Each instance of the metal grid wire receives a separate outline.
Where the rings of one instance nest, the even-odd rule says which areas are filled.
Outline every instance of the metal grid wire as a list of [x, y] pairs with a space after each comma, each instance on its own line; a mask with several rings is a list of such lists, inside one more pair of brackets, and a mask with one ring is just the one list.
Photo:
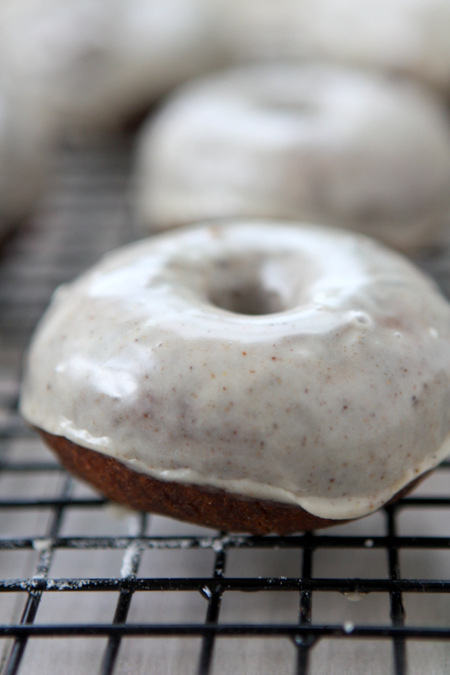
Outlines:
[[[164, 518], [115, 510], [87, 487], [69, 477], [20, 419], [17, 410], [22, 355], [32, 330], [56, 285], [77, 275], [104, 252], [133, 238], [127, 200], [127, 187], [131, 158], [131, 140], [122, 139], [89, 147], [64, 147], [58, 157], [52, 188], [38, 215], [5, 242], [0, 252], [0, 311], [2, 338], [0, 356], [0, 673], [172, 673], [281, 673], [313, 675], [349, 673], [438, 674], [450, 672], [450, 564], [450, 497], [448, 486], [450, 463], [444, 463], [416, 493], [368, 518], [317, 533], [262, 537], [234, 535], [179, 523]], [[445, 252], [423, 261], [446, 289], [449, 266]]]

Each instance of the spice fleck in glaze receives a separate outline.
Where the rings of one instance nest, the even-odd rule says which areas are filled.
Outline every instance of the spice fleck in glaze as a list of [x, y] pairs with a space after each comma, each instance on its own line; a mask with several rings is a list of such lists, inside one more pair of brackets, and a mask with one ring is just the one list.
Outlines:
[[243, 497], [300, 506], [313, 515], [328, 519], [356, 518], [373, 512], [409, 483], [439, 463], [450, 450], [448, 440], [450, 425], [450, 308], [433, 283], [404, 258], [362, 236], [316, 226], [255, 222], [230, 222], [219, 225], [184, 228], [130, 245], [109, 255], [72, 284], [59, 288], [29, 347], [20, 410], [29, 423], [47, 432], [120, 461], [131, 469], [164, 481], [222, 490]]

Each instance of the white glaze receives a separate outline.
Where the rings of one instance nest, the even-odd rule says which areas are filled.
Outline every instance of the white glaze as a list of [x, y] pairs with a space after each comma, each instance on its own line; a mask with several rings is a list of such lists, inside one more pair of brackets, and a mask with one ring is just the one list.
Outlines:
[[[161, 479], [213, 486], [244, 495], [300, 505], [315, 515], [330, 518], [350, 518], [370, 513], [418, 475], [436, 465], [449, 452], [450, 352], [450, 307], [432, 283], [401, 257], [363, 237], [331, 229], [296, 225], [239, 222], [217, 226], [182, 229], [139, 242], [111, 254], [78, 280], [59, 289], [30, 346], [21, 399], [21, 412], [31, 424], [113, 457], [136, 469]], [[236, 293], [246, 296], [251, 311], [277, 310], [273, 313], [246, 315], [231, 310], [246, 305]]]
[[145, 229], [155, 230], [216, 217], [256, 217], [304, 220], [360, 231], [406, 252], [436, 243], [450, 221], [450, 128], [444, 107], [434, 96], [413, 84], [342, 68], [316, 64], [300, 67], [278, 64], [237, 69], [187, 85], [169, 101], [156, 118], [150, 118], [140, 137], [134, 180], [137, 219]]
[[322, 58], [403, 73], [419, 78], [445, 91], [450, 92], [450, 3], [446, 0], [340, 0], [243, 0], [239, 3], [226, 0], [218, 0], [223, 43], [230, 60], [236, 63], [252, 60], [296, 59], [302, 62], [306, 58]]
[[5, 0], [0, 6], [0, 42], [3, 59], [16, 79], [25, 87], [33, 89], [51, 103], [64, 129], [96, 132], [113, 127], [142, 110], [173, 86], [212, 67], [216, 63], [210, 39], [209, 0], [200, 0], [91, 0]]

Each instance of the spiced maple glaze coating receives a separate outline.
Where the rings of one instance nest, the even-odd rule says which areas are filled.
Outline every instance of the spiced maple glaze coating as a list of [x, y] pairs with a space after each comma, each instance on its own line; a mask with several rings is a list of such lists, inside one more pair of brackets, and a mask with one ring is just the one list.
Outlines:
[[32, 424], [49, 433], [110, 456], [132, 468], [160, 480], [218, 489], [247, 498], [294, 504], [323, 519], [357, 518], [373, 511], [448, 454], [450, 382], [450, 308], [433, 283], [400, 256], [363, 237], [326, 228], [270, 223], [241, 222], [182, 229], [139, 242], [111, 254], [80, 279], [58, 291], [30, 346], [21, 401], [22, 414]]

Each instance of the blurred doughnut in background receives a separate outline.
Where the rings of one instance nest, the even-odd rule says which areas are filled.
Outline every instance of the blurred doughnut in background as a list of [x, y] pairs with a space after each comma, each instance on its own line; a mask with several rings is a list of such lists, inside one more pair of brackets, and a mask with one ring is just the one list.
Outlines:
[[[14, 124], [30, 126], [25, 133], [5, 131], [7, 140], [0, 140], [0, 163], [8, 167], [1, 179], [0, 212], [20, 219], [34, 203], [28, 193], [36, 194], [45, 185], [43, 161], [50, 150], [48, 137], [71, 142], [101, 137], [106, 143], [114, 134], [133, 133], [146, 115], [160, 105], [164, 110], [149, 120], [140, 137], [132, 192], [141, 234], [210, 217], [262, 217], [317, 221], [364, 232], [408, 253], [440, 243], [449, 225], [449, 115], [445, 107], [450, 85], [450, 2], [441, 0], [245, 0], [235, 3], [219, 0], [1, 0], [0, 5], [0, 69], [12, 83], [23, 108]], [[35, 135], [40, 135], [41, 150], [33, 152]], [[237, 69], [235, 74], [221, 72], [224, 67]], [[24, 158], [23, 146], [29, 146], [30, 158]], [[34, 167], [41, 161], [39, 181]], [[296, 66], [304, 75], [293, 75]], [[256, 70], [237, 70], [253, 65]], [[26, 118], [33, 108], [33, 120]]]
[[365, 233], [407, 253], [437, 243], [450, 220], [450, 128], [444, 103], [431, 90], [409, 79], [336, 65], [312, 63], [301, 65], [266, 63], [229, 70], [188, 84], [172, 95], [156, 116], [150, 116], [139, 139], [134, 180], [136, 219], [144, 230], [153, 231], [211, 218], [248, 217], [302, 220], [347, 228]]
[[46, 183], [53, 140], [53, 118], [44, 104], [25, 89], [18, 88], [0, 69], [0, 239], [28, 216], [39, 200]]
[[324, 58], [339, 62], [345, 62], [360, 66], [376, 67], [416, 77], [430, 83], [450, 94], [450, 2], [446, 0], [336, 0], [242, 0], [233, 3], [228, 0], [218, 0], [221, 17], [219, 23], [223, 37], [223, 44], [229, 59], [237, 63], [254, 60]]
[[206, 0], [107, 0], [5, 0], [0, 8], [0, 30], [1, 58], [19, 87], [34, 90], [52, 106], [63, 129], [71, 132], [110, 131], [142, 111], [173, 86], [216, 65], [216, 49], [211, 33], [210, 3]]

